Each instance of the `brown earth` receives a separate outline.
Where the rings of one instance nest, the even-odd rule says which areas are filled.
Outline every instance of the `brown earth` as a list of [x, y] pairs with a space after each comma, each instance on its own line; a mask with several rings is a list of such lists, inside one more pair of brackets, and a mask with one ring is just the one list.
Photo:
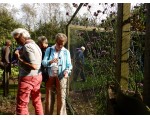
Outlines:
[[69, 98], [71, 102], [70, 102], [74, 110], [77, 115], [92, 115], [96, 114], [96, 108], [95, 110], [96, 103], [94, 95], [92, 92], [93, 91], [87, 90], [85, 91], [71, 91], [69, 94]]
[[[74, 110], [75, 110], [76, 114], [81, 115], [92, 115], [96, 114], [95, 108], [96, 104], [95, 97], [94, 98], [95, 94], [90, 90], [85, 90], [87, 91], [70, 91], [69, 96], [70, 101], [71, 101], [70, 103]], [[13, 99], [4, 101], [1, 103], [0, 104], [0, 114], [14, 115], [15, 114], [16, 100], [14, 97]], [[28, 108], [29, 108], [29, 111], [30, 115], [35, 115], [34, 108], [32, 105], [32, 101], [30, 100]], [[45, 107], [45, 95], [43, 92], [42, 96], [43, 110]], [[15, 96], [17, 93], [17, 88], [16, 88], [14, 89], [13, 89]], [[55, 104], [54, 115], [56, 115], [56, 106]], [[14, 84], [14, 81], [10, 81], [10, 84]], [[69, 108], [66, 109], [69, 111]], [[72, 113], [67, 113], [70, 114]]]

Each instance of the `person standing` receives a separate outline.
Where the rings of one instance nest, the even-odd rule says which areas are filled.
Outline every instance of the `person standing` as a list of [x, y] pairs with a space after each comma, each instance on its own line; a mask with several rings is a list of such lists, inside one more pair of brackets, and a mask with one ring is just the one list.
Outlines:
[[86, 81], [84, 71], [84, 54], [85, 48], [83, 45], [82, 47], [78, 49], [76, 54], [75, 57], [75, 62], [74, 73], [73, 77], [74, 75], [73, 80], [76, 81], [77, 81], [79, 75], [80, 73], [81, 81], [85, 82]]
[[22, 46], [21, 50], [17, 50], [16, 49], [15, 54], [19, 61], [19, 75], [18, 90], [17, 95], [16, 114], [19, 115], [28, 115], [29, 113], [28, 109], [28, 105], [30, 97], [31, 96], [33, 106], [34, 106], [36, 115], [43, 115], [43, 108], [41, 100], [40, 86], [42, 81], [42, 76], [40, 68], [41, 66], [42, 57], [42, 53], [39, 47], [30, 37], [30, 35], [28, 31], [22, 28], [17, 28], [19, 29], [16, 29], [11, 33], [14, 38], [18, 44]]
[[70, 53], [64, 46], [65, 45], [67, 41], [67, 37], [66, 35], [62, 33], [58, 33], [55, 37], [56, 42], [53, 46], [46, 49], [45, 55], [43, 60], [42, 63], [45, 67], [48, 67], [49, 79], [46, 83], [46, 95], [45, 110], [45, 114], [50, 114], [52, 115], [53, 113], [55, 101], [55, 91], [57, 94], [57, 115], [65, 115], [67, 114], [66, 109], [66, 92], [68, 75], [70, 75], [72, 67]]
[[3, 79], [2, 83], [3, 91], [3, 96], [5, 96], [6, 97], [9, 93], [9, 78], [11, 74], [11, 48], [10, 48], [12, 44], [11, 41], [12, 40], [6, 40], [5, 44], [6, 45], [2, 47], [2, 51], [1, 54], [2, 60], [0, 61], [2, 61], [4, 65], [3, 74]]
[[[37, 43], [39, 46], [42, 52], [42, 60], [43, 60], [45, 53], [46, 50], [48, 46], [48, 41], [46, 37], [45, 36], [42, 36], [38, 37], [38, 43]], [[41, 64], [42, 77], [42, 81], [46, 84], [46, 82], [48, 79], [48, 73], [46, 67], [45, 67]]]

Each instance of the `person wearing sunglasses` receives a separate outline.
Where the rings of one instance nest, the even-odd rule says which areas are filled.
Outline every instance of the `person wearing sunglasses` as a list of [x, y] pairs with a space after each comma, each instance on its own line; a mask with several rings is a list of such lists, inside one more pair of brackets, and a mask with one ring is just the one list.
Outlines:
[[16, 49], [15, 54], [19, 62], [19, 75], [18, 90], [17, 95], [16, 114], [19, 115], [28, 115], [29, 113], [28, 108], [28, 104], [31, 96], [32, 103], [35, 109], [35, 114], [38, 115], [43, 115], [43, 108], [41, 100], [41, 96], [40, 87], [42, 80], [41, 68], [42, 54], [41, 50], [37, 44], [30, 38], [30, 35], [28, 31], [22, 28], [16, 28], [11, 34], [18, 44], [23, 47], [19, 50], [17, 50]]

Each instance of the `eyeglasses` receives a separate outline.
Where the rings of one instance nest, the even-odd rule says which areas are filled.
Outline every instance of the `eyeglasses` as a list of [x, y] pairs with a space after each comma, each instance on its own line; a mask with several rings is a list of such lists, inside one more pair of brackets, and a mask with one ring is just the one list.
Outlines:
[[48, 42], [44, 42], [41, 44], [48, 44]]
[[18, 37], [19, 38], [13, 38], [17, 41], [19, 41], [20, 38]]
[[21, 34], [19, 34], [17, 35], [13, 38], [17, 41], [21, 40], [20, 39]]
[[55, 43], [59, 46], [64, 46], [65, 44], [65, 42], [63, 41], [58, 41]]

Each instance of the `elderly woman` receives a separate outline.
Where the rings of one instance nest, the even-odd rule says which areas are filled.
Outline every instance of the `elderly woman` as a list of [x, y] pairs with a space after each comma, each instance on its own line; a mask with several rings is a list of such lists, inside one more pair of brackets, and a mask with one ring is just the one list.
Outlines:
[[[42, 60], [43, 60], [45, 53], [45, 52], [48, 47], [48, 41], [46, 37], [45, 36], [42, 36], [38, 37], [38, 42], [37, 43], [40, 48], [42, 52]], [[47, 71], [47, 69], [41, 64], [42, 78], [43, 83], [44, 81], [44, 86], [45, 88], [45, 84], [49, 77]], [[43, 88], [43, 85], [42, 86]]]
[[35, 113], [38, 115], [42, 115], [43, 113], [43, 108], [41, 100], [40, 86], [42, 81], [42, 76], [40, 68], [41, 67], [42, 55], [41, 51], [39, 47], [30, 37], [30, 35], [28, 31], [22, 28], [17, 28], [19, 29], [16, 29], [11, 33], [14, 38], [18, 44], [22, 46], [21, 50], [16, 50], [15, 53], [16, 56], [19, 61], [19, 80], [17, 96], [16, 114], [21, 115], [27, 115], [29, 114], [28, 109], [28, 105], [31, 95], [32, 103], [35, 109]]
[[53, 112], [55, 101], [55, 91], [57, 94], [57, 114], [59, 115], [63, 115], [67, 114], [66, 111], [66, 95], [67, 79], [69, 74], [70, 74], [72, 67], [70, 53], [64, 46], [66, 44], [67, 40], [67, 39], [66, 35], [62, 33], [58, 33], [56, 36], [55, 41], [56, 39], [56, 44], [51, 47], [47, 48], [45, 54], [44, 58], [42, 62], [42, 63], [45, 67], [49, 67], [48, 70], [49, 75], [49, 79], [46, 84], [46, 99], [45, 110], [45, 114], [53, 114]]

